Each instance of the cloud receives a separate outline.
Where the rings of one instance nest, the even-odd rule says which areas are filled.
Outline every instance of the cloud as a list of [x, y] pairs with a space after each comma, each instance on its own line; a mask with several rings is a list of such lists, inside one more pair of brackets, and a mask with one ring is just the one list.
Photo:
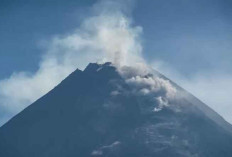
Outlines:
[[100, 150], [95, 150], [90, 154], [93, 156], [100, 156], [104, 153]]
[[144, 86], [141, 92], [147, 92], [154, 93], [163, 90], [167, 96], [172, 95], [174, 90], [171, 86], [169, 82], [160, 78], [148, 77], [150, 78], [134, 77], [138, 75], [147, 75], [147, 73], [151, 71], [142, 56], [142, 48], [141, 41], [142, 27], [133, 25], [132, 20], [125, 14], [128, 14], [127, 8], [130, 3], [119, 3], [111, 1], [101, 1], [93, 6], [93, 16], [85, 18], [77, 29], [74, 31], [65, 35], [58, 35], [49, 40], [41, 42], [46, 51], [42, 57], [42, 60], [40, 61], [38, 70], [34, 73], [30, 73], [25, 71], [13, 73], [9, 78], [0, 81], [0, 108], [5, 110], [7, 117], [0, 117], [3, 124], [4, 122], [36, 100], [48, 92], [63, 80], [69, 74], [77, 68], [84, 69], [89, 62], [112, 62], [117, 67], [120, 74], [128, 79], [127, 82], [131, 84], [138, 84], [134, 87]]
[[[156, 101], [161, 105], [155, 110], [159, 111], [164, 106], [168, 104], [168, 98], [171, 98], [175, 93], [175, 89], [168, 80], [157, 77], [145, 77], [150, 70], [142, 56], [141, 36], [143, 31], [141, 26], [133, 26], [133, 20], [129, 18], [128, 13], [131, 3], [123, 1], [123, 3], [111, 1], [101, 1], [93, 7], [93, 16], [85, 18], [80, 25], [75, 31], [62, 35], [57, 35], [50, 40], [42, 41], [45, 51], [39, 64], [38, 70], [34, 73], [23, 71], [14, 73], [10, 77], [0, 81], [0, 125], [4, 123], [16, 114], [40, 97], [48, 92], [73, 71], [77, 68], [82, 69], [90, 62], [100, 62], [111, 61], [114, 65], [118, 67], [119, 72], [126, 78], [128, 83], [134, 86], [136, 90], [143, 94], [156, 94], [161, 91], [165, 92], [163, 97], [156, 97]], [[204, 73], [195, 76], [191, 79], [185, 77], [162, 62], [156, 62], [155, 67], [183, 87], [205, 102], [232, 123], [231, 115], [232, 111], [230, 95], [232, 87], [231, 83], [232, 79], [232, 75], [215, 75]], [[136, 67], [130, 69], [128, 66]]]
[[198, 74], [191, 79], [185, 79], [181, 80], [181, 85], [189, 91], [190, 91], [201, 100], [204, 102], [221, 115], [229, 122], [232, 123], [232, 119], [231, 115], [232, 111], [232, 100], [231, 96], [232, 90], [232, 75], [224, 74], [218, 75], [220, 74], [214, 74], [210, 73], [212, 74], [202, 74], [200, 75]]
[[117, 141], [113, 142], [113, 143], [109, 145], [105, 145], [101, 147], [97, 150], [95, 150], [90, 154], [94, 156], [99, 156], [103, 155], [104, 150], [114, 149], [114, 147], [116, 147], [120, 145], [122, 143], [120, 141]]
[[58, 35], [49, 40], [41, 42], [45, 50], [44, 54], [39, 64], [39, 68], [34, 74], [26, 71], [16, 72], [9, 77], [3, 80], [0, 80], [0, 107], [2, 111], [4, 110], [5, 115], [0, 117], [1, 125], [14, 115], [19, 112], [40, 97], [48, 92], [73, 71], [77, 68], [82, 69], [90, 62], [102, 62], [109, 61], [113, 62], [115, 66], [120, 67], [125, 65], [129, 66], [135, 63], [144, 62], [141, 56], [142, 50], [140, 39], [142, 28], [138, 26], [133, 26], [130, 18], [126, 16], [130, 7], [131, 3], [128, 2], [120, 3], [112, 1], [101, 1], [93, 6], [93, 16], [85, 18], [77, 29], [73, 32], [63, 35]]
[[156, 112], [160, 111], [164, 108], [163, 107], [169, 106], [169, 100], [176, 98], [177, 89], [170, 83], [170, 81], [160, 77], [161, 76], [145, 76], [137, 75], [130, 78], [126, 79], [126, 83], [128, 83], [132, 88], [135, 94], [144, 95], [148, 95], [152, 97], [155, 105], [153, 111]]
[[189, 77], [187, 77], [179, 72], [172, 68], [172, 66], [162, 61], [154, 61], [153, 63], [153, 67], [161, 72], [166, 76], [188, 91], [189, 91], [194, 95], [201, 100], [218, 113], [226, 120], [232, 124], [232, 119], [231, 115], [232, 111], [232, 100], [231, 96], [232, 90], [232, 75], [216, 71], [202, 71], [198, 73], [193, 74]]
[[174, 86], [167, 80], [163, 79], [164, 78], [154, 76], [142, 77], [138, 75], [138, 76], [133, 77], [126, 80], [126, 81], [129, 85], [133, 85], [135, 87], [136, 91], [140, 93], [145, 95], [148, 94], [153, 94], [157, 95], [159, 93], [161, 93], [159, 94], [168, 98], [171, 98], [175, 96], [176, 92], [176, 90]]

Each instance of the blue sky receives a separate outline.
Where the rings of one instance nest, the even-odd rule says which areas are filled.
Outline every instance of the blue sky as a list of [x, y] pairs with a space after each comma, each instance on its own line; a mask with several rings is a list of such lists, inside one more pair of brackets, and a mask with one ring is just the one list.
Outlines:
[[[231, 10], [232, 3], [228, 0], [168, 0], [164, 1], [158, 0], [146, 0], [138, 1], [134, 5], [132, 15], [135, 24], [143, 27], [144, 35], [143, 34], [144, 44], [144, 56], [148, 59], [154, 60], [153, 58], [164, 60], [186, 75], [191, 75], [190, 70], [194, 72], [201, 70], [215, 69], [220, 71], [231, 72], [232, 63], [231, 60], [232, 55], [230, 52], [231, 32], [232, 34], [231, 19], [232, 15]], [[21, 0], [17, 1], [2, 1], [0, 12], [0, 29], [1, 33], [0, 40], [0, 65], [3, 69], [0, 73], [1, 78], [7, 77], [13, 72], [21, 69], [32, 71], [38, 69], [37, 64], [43, 51], [38, 45], [38, 41], [52, 37], [53, 35], [66, 33], [71, 31], [79, 25], [80, 20], [88, 15], [92, 5], [97, 1], [95, 0], [87, 0], [83, 1], [77, 0], [66, 1], [62, 0], [54, 1], [50, 0], [30, 1]], [[189, 64], [191, 61], [198, 64]]]
[[[134, 1], [120, 3], [123, 12], [132, 22], [132, 27], [140, 26], [142, 30], [140, 37], [143, 49], [142, 54], [147, 61], [156, 68], [205, 102], [219, 113], [230, 122], [232, 122], [232, 118], [229, 113], [232, 113], [232, 101], [229, 94], [232, 90], [232, 13], [231, 9], [232, 5], [232, 1], [227, 0], [138, 0]], [[1, 0], [0, 11], [0, 80], [8, 80], [14, 73], [25, 72], [29, 75], [35, 73], [39, 68], [41, 60], [46, 52], [46, 42], [58, 35], [65, 35], [70, 33], [77, 29], [85, 18], [95, 16], [94, 5], [99, 2], [96, 0], [71, 0], [67, 1], [63, 0], [10, 0], [12, 1]], [[0, 107], [0, 114], [10, 117], [17, 112], [9, 113]]]

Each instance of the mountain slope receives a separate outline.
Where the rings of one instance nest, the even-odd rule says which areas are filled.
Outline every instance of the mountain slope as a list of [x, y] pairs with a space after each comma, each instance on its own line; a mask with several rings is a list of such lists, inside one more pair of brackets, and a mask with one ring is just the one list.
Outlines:
[[[125, 77], [120, 74], [116, 68], [109, 63], [101, 64], [89, 64], [84, 71], [76, 70], [56, 87], [47, 94], [28, 107], [12, 119], [0, 129], [0, 156], [7, 157], [61, 157], [65, 156], [70, 157], [79, 156], [83, 157], [94, 156], [127, 157], [149, 157], [154, 156], [165, 157], [169, 156], [176, 157], [184, 156], [205, 157], [231, 157], [232, 153], [232, 130], [230, 125], [222, 119], [219, 115], [188, 93], [157, 72], [142, 76], [129, 76]], [[175, 97], [171, 98], [171, 93], [167, 91], [166, 87], [172, 91], [175, 91]], [[152, 80], [153, 76], [158, 79], [156, 81]], [[156, 85], [151, 87], [150, 84]]]

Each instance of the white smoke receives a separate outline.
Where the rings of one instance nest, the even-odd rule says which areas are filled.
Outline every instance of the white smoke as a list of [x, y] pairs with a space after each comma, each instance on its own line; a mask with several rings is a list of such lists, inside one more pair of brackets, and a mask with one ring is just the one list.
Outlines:
[[93, 156], [99, 156], [103, 155], [104, 150], [114, 149], [112, 148], [116, 147], [122, 143], [118, 141], [116, 141], [114, 142], [113, 143], [109, 145], [105, 145], [101, 147], [97, 150], [95, 150], [90, 154]]
[[138, 92], [145, 95], [148, 94], [154, 93], [155, 94], [160, 93], [164, 96], [168, 98], [172, 98], [175, 96], [176, 92], [176, 90], [171, 84], [168, 80], [164, 80], [163, 78], [151, 76], [147, 77], [136, 76], [126, 80], [127, 83], [136, 87], [137, 92]]
[[202, 71], [194, 74], [190, 77], [187, 77], [183, 74], [176, 70], [172, 68], [172, 66], [165, 62], [156, 60], [153, 64], [153, 67], [163, 73], [169, 78], [182, 87], [188, 91], [189, 91], [202, 101], [206, 103], [208, 105], [218, 113], [230, 123], [232, 124], [232, 115], [231, 117], [232, 109], [232, 101], [231, 97], [232, 89], [232, 75], [227, 73], [208, 71]]
[[154, 99], [154, 107], [153, 111], [157, 112], [160, 111], [165, 107], [169, 106], [169, 100], [176, 98], [177, 89], [171, 84], [169, 80], [166, 80], [160, 77], [156, 76], [145, 76], [137, 75], [137, 76], [127, 79], [126, 81], [129, 85], [133, 87], [135, 93], [141, 95], [149, 95], [153, 97]]
[[[44, 44], [46, 50], [39, 64], [39, 69], [33, 74], [26, 72], [17, 72], [13, 74], [8, 78], [0, 81], [0, 108], [9, 113], [9, 115], [14, 115], [43, 95], [53, 88], [73, 71], [77, 68], [82, 69], [90, 62], [101, 62], [110, 61], [119, 69], [123, 69], [124, 66], [132, 66], [143, 67], [141, 71], [147, 68], [145, 61], [141, 56], [142, 54], [141, 38], [142, 28], [138, 26], [133, 26], [131, 19], [125, 16], [123, 12], [123, 5], [112, 1], [104, 1], [106, 2], [101, 2], [93, 7], [94, 12], [94, 16], [86, 18], [74, 32], [64, 35], [59, 35]], [[156, 83], [152, 86], [162, 83], [165, 84], [165, 82], [152, 82], [148, 79], [142, 81], [148, 81], [148, 83]], [[135, 78], [135, 82], [140, 83], [139, 78]], [[148, 89], [153, 92], [155, 88]], [[161, 84], [161, 88], [165, 88]], [[123, 70], [119, 70], [123, 73]]]
[[[39, 64], [39, 69], [34, 73], [24, 72], [17, 72], [13, 74], [8, 78], [0, 81], [0, 110], [8, 113], [9, 117], [7, 118], [4, 117], [4, 121], [17, 113], [53, 88], [73, 71], [77, 68], [82, 69], [90, 62], [100, 62], [111, 61], [118, 67], [125, 65], [134, 65], [134, 63], [143, 62], [141, 55], [142, 49], [140, 42], [140, 36], [142, 32], [142, 28], [138, 26], [132, 26], [131, 20], [123, 14], [123, 6], [121, 4], [111, 1], [102, 1], [93, 6], [94, 16], [86, 18], [75, 31], [66, 35], [55, 36], [52, 40], [45, 42], [46, 51]], [[3, 122], [3, 117], [0, 118]]]

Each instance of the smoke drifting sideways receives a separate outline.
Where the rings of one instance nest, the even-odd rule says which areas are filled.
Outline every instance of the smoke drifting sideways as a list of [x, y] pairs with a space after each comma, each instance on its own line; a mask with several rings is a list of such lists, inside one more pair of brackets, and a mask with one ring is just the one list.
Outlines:
[[84, 69], [89, 62], [99, 62], [99, 63], [111, 61], [120, 71], [121, 67], [128, 66], [141, 67], [137, 69], [148, 69], [145, 61], [142, 57], [142, 47], [141, 43], [142, 27], [138, 26], [133, 26], [132, 20], [123, 13], [123, 9], [126, 6], [112, 1], [101, 1], [93, 7], [94, 16], [85, 18], [80, 25], [74, 32], [64, 35], [57, 35], [51, 40], [45, 42], [46, 51], [42, 57], [42, 59], [39, 64], [39, 68], [35, 73], [31, 73], [23, 71], [14, 73], [8, 78], [0, 81], [0, 107], [2, 112], [4, 112], [4, 117], [0, 117], [0, 122], [3, 124], [13, 116], [29, 105], [37, 99], [48, 92], [58, 84], [66, 77], [77, 68]]

